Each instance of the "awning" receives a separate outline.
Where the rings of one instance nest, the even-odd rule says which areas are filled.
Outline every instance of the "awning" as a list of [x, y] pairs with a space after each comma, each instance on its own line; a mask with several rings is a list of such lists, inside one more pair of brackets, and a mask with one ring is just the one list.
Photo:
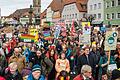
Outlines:
[[100, 24], [104, 21], [92, 21], [92, 24]]

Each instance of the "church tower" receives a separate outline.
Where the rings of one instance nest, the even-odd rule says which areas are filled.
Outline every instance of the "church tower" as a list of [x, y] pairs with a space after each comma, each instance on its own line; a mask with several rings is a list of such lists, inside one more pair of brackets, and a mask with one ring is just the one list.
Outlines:
[[34, 14], [39, 15], [41, 11], [41, 0], [33, 0], [33, 10]]

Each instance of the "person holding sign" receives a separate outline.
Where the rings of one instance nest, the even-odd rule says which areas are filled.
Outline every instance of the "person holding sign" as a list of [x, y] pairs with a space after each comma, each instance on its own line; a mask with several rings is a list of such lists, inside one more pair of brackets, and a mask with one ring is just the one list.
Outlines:
[[115, 58], [112, 56], [110, 56], [110, 51], [106, 51], [104, 56], [100, 57], [100, 59], [99, 64], [98, 64], [100, 68], [99, 69], [99, 76], [98, 80], [102, 80], [101, 79], [103, 73], [108, 73], [106, 72], [111, 71], [116, 68], [113, 67], [116, 67], [112, 65], [117, 63], [115, 63]]

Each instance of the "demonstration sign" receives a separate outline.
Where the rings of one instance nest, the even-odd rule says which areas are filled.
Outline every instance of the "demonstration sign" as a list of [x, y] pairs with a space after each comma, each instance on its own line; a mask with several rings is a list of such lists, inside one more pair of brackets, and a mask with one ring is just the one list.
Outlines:
[[114, 31], [110, 30], [112, 31], [108, 31], [106, 32], [105, 43], [105, 49], [106, 51], [111, 50], [116, 50], [117, 39], [118, 33], [117, 31]]
[[23, 34], [20, 36], [20, 40], [23, 42], [35, 42], [35, 36], [27, 34]]

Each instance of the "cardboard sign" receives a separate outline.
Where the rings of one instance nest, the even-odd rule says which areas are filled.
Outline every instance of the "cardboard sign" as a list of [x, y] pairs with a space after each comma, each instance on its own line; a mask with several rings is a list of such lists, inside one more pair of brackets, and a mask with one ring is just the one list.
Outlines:
[[87, 45], [90, 45], [91, 43], [90, 39], [90, 35], [84, 34], [82, 35], [80, 35], [79, 38], [80, 41], [79, 41], [81, 45], [85, 45], [83, 44]]
[[57, 40], [60, 34], [61, 26], [58, 25], [55, 27], [54, 38], [57, 38]]
[[82, 24], [83, 34], [91, 34], [91, 29], [90, 22], [82, 22]]
[[110, 30], [106, 32], [105, 43], [105, 49], [106, 51], [111, 50], [116, 50], [117, 39], [118, 33], [119, 32]]

